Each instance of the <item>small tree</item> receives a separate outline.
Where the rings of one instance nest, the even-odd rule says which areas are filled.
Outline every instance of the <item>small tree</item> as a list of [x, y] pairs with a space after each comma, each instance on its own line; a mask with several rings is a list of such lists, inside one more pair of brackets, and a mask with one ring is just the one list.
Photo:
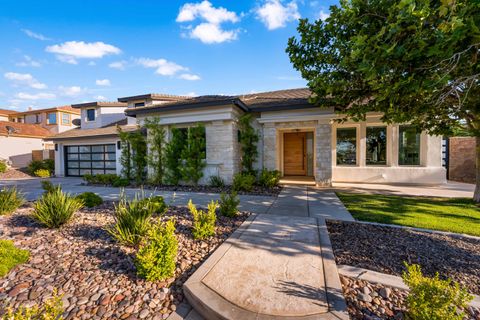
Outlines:
[[251, 124], [252, 118], [251, 114], [245, 114], [240, 117], [239, 121], [240, 137], [240, 141], [242, 153], [242, 157], [241, 162], [243, 171], [249, 173], [254, 173], [253, 165], [258, 157], [257, 145], [259, 138], [258, 134]]
[[120, 162], [122, 166], [122, 176], [130, 181], [132, 180], [132, 170], [133, 172], [132, 163], [132, 159], [130, 143], [128, 142], [129, 134], [130, 133], [122, 131], [122, 130], [118, 125], [117, 130], [118, 134], [121, 141], [121, 155]]
[[147, 145], [144, 133], [140, 128], [134, 131], [125, 132], [120, 127], [116, 127], [122, 143], [122, 153], [121, 157], [122, 171], [122, 175], [126, 178], [130, 180], [134, 179], [137, 184], [141, 184], [144, 180], [146, 175], [145, 169], [147, 165]]
[[177, 128], [171, 128], [171, 137], [170, 141], [166, 144], [165, 153], [165, 163], [166, 167], [165, 178], [166, 182], [170, 184], [177, 185], [181, 179], [182, 175], [180, 169], [182, 165], [181, 157], [184, 146], [184, 136], [182, 131]]
[[192, 182], [194, 185], [198, 185], [198, 181], [203, 177], [203, 170], [206, 165], [205, 160], [205, 149], [206, 145], [205, 136], [205, 127], [199, 123], [196, 127], [191, 127], [188, 129], [187, 140], [184, 149], [182, 150], [181, 157], [184, 162], [183, 166], [181, 166], [180, 170], [182, 174], [182, 178], [186, 181]]
[[153, 171], [152, 179], [154, 183], [159, 184], [163, 183], [165, 172], [165, 131], [164, 127], [160, 125], [160, 118], [156, 117], [152, 119], [147, 118], [145, 121], [145, 127], [147, 128], [148, 144], [149, 147], [147, 160], [149, 166]]

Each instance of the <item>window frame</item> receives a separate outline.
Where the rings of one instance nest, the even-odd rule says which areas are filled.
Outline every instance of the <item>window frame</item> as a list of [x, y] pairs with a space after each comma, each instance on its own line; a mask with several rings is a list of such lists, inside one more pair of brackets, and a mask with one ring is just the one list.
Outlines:
[[[334, 162], [335, 166], [342, 167], [359, 167], [360, 165], [359, 148], [360, 150], [360, 136], [359, 138], [360, 131], [360, 127], [358, 124], [352, 125], [345, 124], [347, 125], [336, 126], [334, 130], [335, 142], [334, 144], [335, 148], [335, 158]], [[338, 130], [347, 130], [345, 129], [355, 130], [355, 163], [351, 164], [339, 163], [338, 156]]]
[[[387, 124], [372, 124], [366, 123], [365, 128], [365, 167], [385, 167], [389, 166], [389, 144], [391, 143], [389, 140], [389, 128]], [[369, 164], [368, 161], [367, 157], [368, 147], [368, 129], [371, 128], [384, 128], [385, 130], [385, 164]]]
[[[92, 122], [96, 121], [97, 118], [96, 113], [96, 109], [94, 108], [88, 108], [90, 109], [86, 109], [86, 122]], [[89, 111], [93, 111], [93, 120], [90, 120], [89, 117]]]
[[[101, 174], [116, 174], [117, 166], [117, 153], [116, 144], [112, 143], [107, 143], [103, 144], [90, 144], [68, 145], [64, 146], [64, 168], [66, 176], [84, 176], [79, 172], [82, 170], [90, 170], [90, 173], [93, 174], [93, 170], [102, 171], [104, 172]], [[105, 160], [105, 158], [101, 160], [93, 160], [93, 155], [97, 154], [114, 154], [114, 160]], [[81, 159], [80, 154], [84, 154], [89, 155], [90, 160]], [[98, 168], [93, 166], [93, 162], [103, 163], [103, 166]], [[74, 170], [78, 170], [78, 175], [69, 174], [69, 169]], [[103, 151], [93, 151], [93, 147], [103, 147]], [[114, 163], [114, 168], [107, 168], [106, 163]], [[69, 167], [69, 163], [74, 163], [74, 162], [78, 164], [78, 167]], [[87, 152], [81, 152], [81, 147], [87, 147], [89, 151]], [[88, 167], [82, 167], [80, 163], [88, 163], [91, 165]], [[77, 155], [77, 159], [69, 159], [69, 155]], [[77, 151], [69, 151], [69, 148], [77, 148]], [[108, 146], [110, 146], [112, 151], [108, 151]]]
[[[417, 167], [422, 166], [422, 135], [421, 137], [422, 131], [420, 131], [416, 128], [411, 125], [407, 124], [405, 125], [399, 125], [398, 128], [398, 141], [397, 156], [398, 166], [405, 167]], [[418, 140], [418, 163], [414, 164], [402, 164], [400, 160], [401, 160], [401, 151], [400, 153], [401, 145], [401, 129], [404, 128], [409, 128], [407, 127], [414, 128], [417, 130]]]
[[[71, 124], [71, 115], [68, 113], [64, 112], [60, 113], [62, 114], [61, 119], [61, 124], [64, 125], [70, 126]], [[65, 120], [64, 116], [67, 116], [67, 121], [63, 121]]]
[[[51, 113], [47, 113], [47, 124], [50, 125], [57, 125], [58, 121], [58, 117], [57, 112], [49, 112]], [[50, 115], [54, 115], [55, 117], [55, 121], [52, 123], [50, 120]]]

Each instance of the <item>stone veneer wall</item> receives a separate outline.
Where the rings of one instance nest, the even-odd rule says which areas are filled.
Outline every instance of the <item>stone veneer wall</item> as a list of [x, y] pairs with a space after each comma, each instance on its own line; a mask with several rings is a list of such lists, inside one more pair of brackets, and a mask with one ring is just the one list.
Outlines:
[[212, 175], [219, 175], [229, 185], [232, 181], [233, 175], [240, 171], [240, 153], [238, 141], [238, 130], [236, 122], [228, 120], [224, 121], [215, 121], [205, 124], [206, 134], [206, 146], [207, 166], [204, 171], [204, 176], [200, 182], [203, 184], [208, 184], [209, 178]]
[[475, 183], [475, 146], [476, 142], [474, 137], [453, 137], [449, 139], [449, 174], [448, 179], [450, 180], [471, 183]]
[[315, 142], [316, 156], [315, 179], [317, 186], [331, 186], [332, 178], [332, 154], [331, 150], [332, 132], [332, 127], [329, 123], [325, 124], [319, 123], [316, 128], [316, 133], [315, 131], [316, 138]]

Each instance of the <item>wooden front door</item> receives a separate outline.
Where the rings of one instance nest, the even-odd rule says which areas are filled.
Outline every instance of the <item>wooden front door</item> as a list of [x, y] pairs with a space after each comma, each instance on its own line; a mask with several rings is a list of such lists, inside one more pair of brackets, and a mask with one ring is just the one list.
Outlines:
[[306, 154], [306, 132], [299, 132], [297, 133], [284, 133], [284, 175], [306, 175], [307, 171]]

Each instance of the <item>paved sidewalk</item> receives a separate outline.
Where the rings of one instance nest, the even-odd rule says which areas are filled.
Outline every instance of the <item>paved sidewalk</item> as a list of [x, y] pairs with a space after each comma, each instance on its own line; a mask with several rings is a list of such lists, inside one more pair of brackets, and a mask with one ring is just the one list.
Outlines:
[[333, 191], [307, 186], [292, 186], [284, 186], [282, 191], [267, 212], [268, 214], [281, 215], [300, 217], [309, 217], [325, 219], [329, 219], [349, 221], [354, 221], [352, 216], [345, 207]]
[[348, 319], [348, 315], [324, 220], [308, 217], [293, 217], [284, 215], [262, 214], [252, 216], [225, 242], [218, 248], [184, 284], [184, 293], [196, 312], [206, 319]]

